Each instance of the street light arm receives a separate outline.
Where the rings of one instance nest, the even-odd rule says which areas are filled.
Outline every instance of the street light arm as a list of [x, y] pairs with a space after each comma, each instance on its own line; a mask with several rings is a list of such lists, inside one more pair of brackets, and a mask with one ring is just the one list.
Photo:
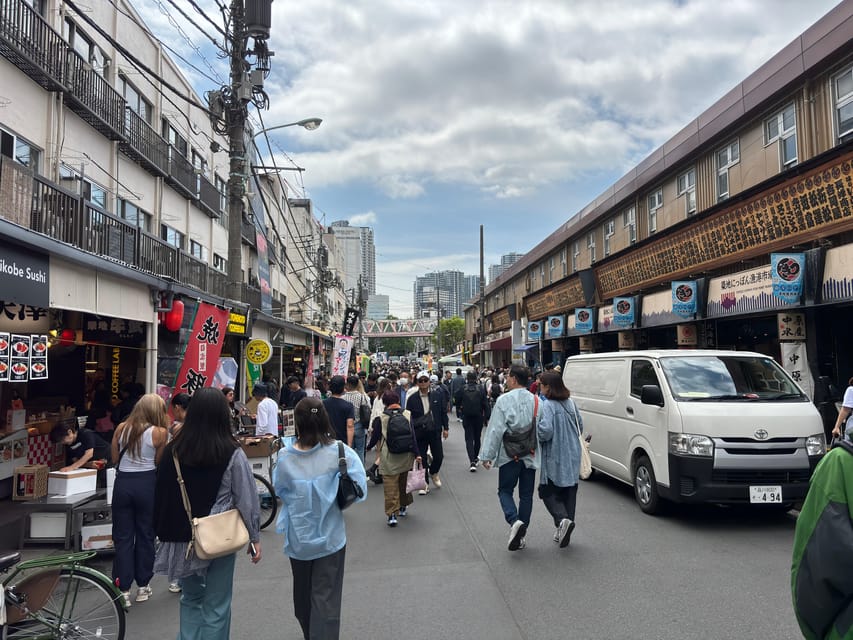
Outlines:
[[310, 131], [316, 130], [322, 122], [321, 118], [312, 117], [312, 118], [303, 119], [295, 122], [278, 125], [262, 129], [252, 136], [253, 140], [260, 135], [271, 131], [293, 126], [300, 126]]

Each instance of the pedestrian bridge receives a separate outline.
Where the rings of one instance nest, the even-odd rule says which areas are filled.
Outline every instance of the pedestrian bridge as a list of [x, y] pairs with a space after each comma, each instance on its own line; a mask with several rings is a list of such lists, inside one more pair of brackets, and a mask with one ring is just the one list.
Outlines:
[[437, 320], [433, 319], [405, 319], [403, 320], [364, 320], [362, 328], [363, 336], [369, 338], [412, 337], [428, 337], [433, 336], [437, 325]]

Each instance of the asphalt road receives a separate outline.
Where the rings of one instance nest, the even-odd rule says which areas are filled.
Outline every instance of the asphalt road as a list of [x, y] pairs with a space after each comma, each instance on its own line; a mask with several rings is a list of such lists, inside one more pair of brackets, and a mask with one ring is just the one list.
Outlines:
[[[341, 638], [380, 640], [433, 640], [445, 638], [504, 639], [687, 639], [800, 638], [790, 603], [789, 575], [794, 523], [793, 515], [709, 506], [672, 509], [662, 518], [641, 514], [628, 487], [601, 476], [581, 484], [578, 500], [577, 525], [570, 547], [560, 550], [552, 541], [554, 526], [537, 497], [526, 549], [510, 553], [506, 548], [508, 532], [496, 498], [497, 471], [469, 473], [459, 424], [451, 417], [451, 438], [446, 442], [442, 489], [417, 497], [408, 517], [392, 530], [384, 523], [382, 487], [370, 484], [367, 501], [350, 509], [346, 514], [348, 539]], [[238, 560], [233, 605], [232, 639], [301, 639], [301, 630], [292, 614], [291, 569], [281, 550], [283, 538], [269, 529], [262, 533], [264, 558], [256, 567], [245, 557]], [[150, 602], [133, 605], [128, 615], [128, 639], [143, 640], [175, 637], [178, 628], [179, 596], [167, 592], [165, 578], [159, 576], [152, 582], [155, 592]]]

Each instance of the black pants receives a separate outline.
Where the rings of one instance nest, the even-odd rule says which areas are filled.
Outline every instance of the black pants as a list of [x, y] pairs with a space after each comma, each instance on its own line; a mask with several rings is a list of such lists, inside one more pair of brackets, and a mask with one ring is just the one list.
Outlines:
[[338, 640], [340, 633], [340, 617], [346, 546], [333, 554], [309, 561], [290, 559], [293, 577], [293, 591], [294, 613], [301, 626], [305, 640]]
[[555, 486], [552, 481], [548, 480], [547, 484], [540, 484], [538, 489], [540, 498], [543, 502], [546, 508], [554, 520], [555, 526], [559, 526], [561, 520], [565, 518], [575, 520], [576, 501], [578, 485], [563, 487]]
[[473, 463], [477, 460], [481, 445], [481, 435], [484, 421], [482, 415], [476, 416], [467, 416], [463, 415], [463, 426], [466, 448], [469, 462]]
[[432, 461], [427, 470], [427, 482], [429, 482], [429, 476], [439, 472], [443, 461], [443, 447], [440, 427], [436, 426], [433, 430], [428, 432], [420, 431], [416, 435], [419, 450], [422, 457], [424, 465], [426, 466], [428, 448], [432, 457]]

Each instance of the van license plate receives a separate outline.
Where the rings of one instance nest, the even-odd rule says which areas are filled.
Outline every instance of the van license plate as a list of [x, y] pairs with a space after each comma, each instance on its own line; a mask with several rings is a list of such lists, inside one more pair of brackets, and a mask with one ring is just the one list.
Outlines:
[[782, 493], [781, 486], [775, 485], [777, 486], [750, 486], [750, 503], [766, 504], [775, 503], [782, 503]]

